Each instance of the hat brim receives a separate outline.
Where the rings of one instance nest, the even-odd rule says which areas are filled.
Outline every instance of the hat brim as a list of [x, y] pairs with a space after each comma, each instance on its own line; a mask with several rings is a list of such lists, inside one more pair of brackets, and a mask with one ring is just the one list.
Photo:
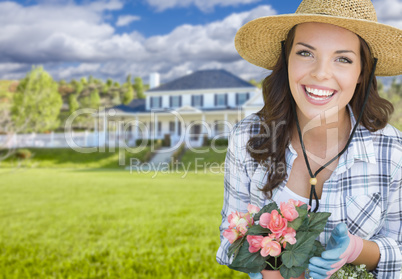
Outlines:
[[285, 40], [288, 33], [292, 27], [298, 24], [310, 22], [326, 23], [335, 25], [351, 31], [363, 38], [368, 44], [373, 57], [379, 58], [375, 74], [378, 76], [392, 76], [402, 74], [402, 30], [391, 26], [371, 21], [314, 14], [286, 14], [284, 15], [270, 16], [258, 18], [247, 23], [238, 30], [235, 39], [235, 46], [238, 52], [243, 58], [251, 63], [264, 68], [272, 70], [278, 59], [281, 52], [281, 41]]

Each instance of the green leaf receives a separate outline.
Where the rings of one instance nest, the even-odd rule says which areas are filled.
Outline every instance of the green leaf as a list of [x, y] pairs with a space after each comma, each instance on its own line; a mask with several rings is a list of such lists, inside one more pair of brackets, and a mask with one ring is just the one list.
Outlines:
[[302, 225], [303, 219], [301, 218], [296, 218], [296, 219], [290, 222], [288, 222], [288, 227], [290, 227], [297, 231], [300, 227]]
[[309, 232], [297, 232], [296, 237], [297, 242], [293, 245], [287, 244], [286, 248], [281, 257], [282, 261], [286, 267], [291, 268], [297, 266], [301, 266], [308, 262], [310, 252], [313, 248], [314, 243], [316, 235]]
[[314, 251], [313, 256], [318, 257], [320, 257], [322, 252], [326, 251], [325, 250], [324, 246], [319, 242], [320, 241], [315, 240], [314, 245], [315, 249], [313, 249]]
[[299, 217], [305, 218], [303, 217], [307, 216], [308, 212], [308, 205], [306, 204], [304, 204], [298, 207], [296, 207], [297, 212], [299, 213]]
[[309, 230], [310, 232], [314, 232], [321, 233], [324, 229], [327, 221], [331, 214], [332, 213], [324, 212], [320, 212], [316, 213], [310, 213], [309, 224]]
[[235, 258], [236, 257], [242, 245], [246, 238], [245, 236], [243, 237], [238, 239], [230, 245], [229, 249], [228, 250], [228, 256], [230, 257], [234, 254]]
[[259, 212], [255, 214], [254, 219], [254, 221], [258, 221], [260, 217], [263, 213], [271, 213], [273, 209], [274, 210], [278, 210], [279, 209], [276, 203], [274, 202], [273, 202], [269, 204], [264, 206]]
[[[302, 231], [307, 229], [309, 227], [305, 225], [309, 224], [304, 222], [308, 217], [308, 213], [307, 204], [305, 204], [301, 206], [296, 208], [297, 213], [298, 211], [299, 217], [294, 220], [293, 221], [288, 223], [288, 227], [290, 227], [296, 230], [296, 231], [300, 229], [300, 227]], [[301, 225], [305, 224], [304, 225], [304, 226]]]
[[289, 268], [284, 265], [280, 268], [280, 272], [282, 276], [285, 279], [296, 278], [300, 276], [306, 270], [308, 266], [308, 264], [301, 266], [297, 266], [290, 268]]
[[306, 216], [303, 220], [301, 225], [300, 226], [297, 231], [303, 232], [301, 231], [309, 231], [309, 218]]
[[260, 225], [254, 225], [248, 229], [247, 234], [250, 235], [262, 235], [266, 234], [267, 235], [271, 233], [271, 231], [269, 229], [261, 227]]
[[229, 268], [239, 271], [247, 273], [256, 273], [260, 272], [267, 266], [266, 261], [265, 263], [266, 258], [262, 257], [260, 253], [261, 252], [251, 253], [248, 251], [249, 247], [249, 244], [246, 240], [241, 247], [239, 252], [238, 254], [233, 261], [229, 266]]

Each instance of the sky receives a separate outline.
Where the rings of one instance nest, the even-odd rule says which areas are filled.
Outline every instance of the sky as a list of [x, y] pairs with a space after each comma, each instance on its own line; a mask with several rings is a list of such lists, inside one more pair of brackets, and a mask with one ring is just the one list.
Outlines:
[[[105, 80], [109, 78], [122, 82], [129, 75], [142, 77], [147, 84], [150, 73], [158, 72], [163, 83], [195, 71], [206, 69], [224, 69], [247, 80], [253, 78], [259, 80], [265, 77], [269, 72], [245, 61], [238, 55], [234, 47], [234, 37], [238, 29], [247, 22], [258, 17], [295, 12], [301, 0], [101, 0], [97, 1], [79, 0], [19, 0], [17, 1], [0, 1], [0, 79], [22, 79], [33, 66], [40, 65], [57, 80], [69, 80], [90, 76]], [[379, 22], [402, 28], [402, 0], [373, 0]]]

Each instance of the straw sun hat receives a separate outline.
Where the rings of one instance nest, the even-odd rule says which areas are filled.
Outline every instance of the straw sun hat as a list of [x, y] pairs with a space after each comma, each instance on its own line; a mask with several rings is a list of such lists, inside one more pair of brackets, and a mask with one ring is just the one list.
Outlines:
[[263, 17], [250, 21], [239, 29], [235, 38], [235, 46], [239, 54], [246, 60], [255, 65], [268, 69], [272, 69], [276, 63], [281, 52], [281, 41], [285, 40], [288, 33], [292, 27], [298, 24], [308, 22], [315, 22], [332, 24], [349, 30], [357, 34], [365, 40], [369, 46], [373, 57], [378, 58], [378, 62], [375, 75], [380, 76], [390, 76], [402, 74], [402, 30], [385, 24], [378, 23], [374, 7], [370, 0], [303, 0], [295, 13], [282, 15]]

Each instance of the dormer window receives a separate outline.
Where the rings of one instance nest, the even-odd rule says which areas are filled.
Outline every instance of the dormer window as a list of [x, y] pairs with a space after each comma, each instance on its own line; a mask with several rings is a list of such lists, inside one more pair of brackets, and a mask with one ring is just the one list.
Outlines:
[[249, 93], [237, 93], [236, 96], [236, 105], [238, 106], [244, 104], [249, 98]]
[[176, 108], [181, 107], [181, 96], [170, 96], [170, 107], [172, 108]]
[[195, 107], [202, 107], [203, 105], [203, 95], [192, 95], [192, 106]]
[[227, 94], [216, 94], [215, 97], [215, 106], [227, 106]]
[[151, 97], [150, 101], [150, 105], [151, 109], [160, 108], [162, 107], [162, 97]]

